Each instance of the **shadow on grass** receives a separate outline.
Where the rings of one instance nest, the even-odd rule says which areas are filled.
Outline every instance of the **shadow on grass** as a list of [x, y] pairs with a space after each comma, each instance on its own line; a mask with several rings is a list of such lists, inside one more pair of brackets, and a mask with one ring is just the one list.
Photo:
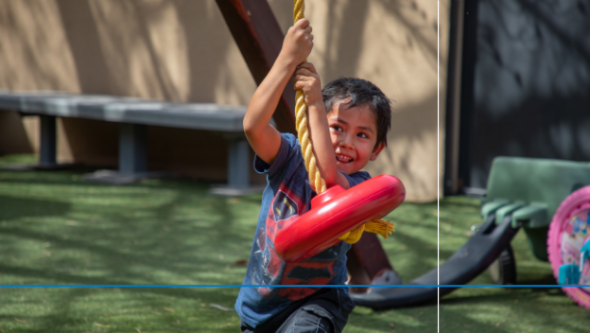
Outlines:
[[[474, 329], [483, 329], [486, 325], [482, 326], [482, 322], [488, 322], [485, 332], [552, 332], [556, 331], [567, 332], [582, 332], [586, 331], [585, 327], [590, 323], [587, 316], [587, 310], [575, 305], [572, 301], [567, 298], [559, 288], [519, 288], [511, 289], [472, 291], [464, 292], [462, 296], [457, 296], [441, 299], [441, 318], [445, 319], [444, 327], [457, 332], [459, 328], [473, 332], [479, 332]], [[576, 317], [579, 320], [571, 320]], [[534, 309], [534, 313], [530, 312]]]
[[519, 279], [517, 280], [517, 284], [524, 285], [532, 285], [536, 284], [541, 285], [556, 285], [557, 283], [556, 279], [551, 272], [546, 274], [543, 274], [539, 276], [535, 279]]
[[[50, 313], [40, 314], [30, 313], [15, 315], [0, 315], [0, 321], [7, 325], [3, 327], [16, 332], [107, 332], [132, 331], [153, 332], [170, 332], [219, 331], [234, 331], [239, 325], [239, 319], [233, 310], [220, 311], [211, 305], [218, 304], [231, 309], [237, 294], [237, 288], [99, 288], [56, 289], [6, 289], [4, 305], [8, 307], [16, 307], [23, 304], [22, 299], [34, 300], [43, 304], [50, 304], [56, 309]], [[204, 317], [208, 318], [206, 322], [193, 320]], [[223, 327], [226, 323], [230, 323], [231, 327]], [[34, 328], [27, 328], [22, 326], [34, 326]]]
[[71, 208], [71, 204], [59, 201], [47, 200], [43, 200], [31, 198], [14, 197], [0, 194], [0, 220], [17, 219], [24, 217], [45, 217], [50, 215], [57, 216], [66, 214]]
[[[49, 243], [58, 255], [41, 260], [33, 255], [30, 260], [43, 261], [33, 270], [3, 265], [1, 269], [5, 276], [12, 276], [15, 284], [19, 282], [19, 276], [65, 283], [88, 284], [166, 284], [181, 280], [186, 284], [195, 284], [207, 282], [198, 275], [206, 271], [222, 271], [217, 275], [224, 275], [223, 268], [240, 259], [247, 259], [256, 223], [258, 199], [254, 207], [243, 199], [232, 199], [208, 196], [206, 186], [169, 181], [155, 185], [138, 184], [128, 187], [114, 187], [97, 184], [80, 183], [64, 180], [63, 184], [68, 185], [60, 201], [21, 198], [2, 195], [0, 217], [0, 230], [3, 240], [1, 247], [3, 254], [17, 254], [22, 251], [21, 242]], [[70, 274], [59, 274], [54, 271], [65, 268], [72, 270], [101, 270], [101, 276], [92, 278]], [[37, 196], [52, 197], [51, 189], [46, 188], [47, 182], [39, 182], [28, 179], [22, 180], [15, 179], [15, 183], [45, 188], [46, 193], [36, 193]], [[252, 219], [252, 226], [235, 225], [237, 219]], [[234, 283], [241, 283], [242, 274], [228, 278]], [[158, 200], [161, 193], [167, 194], [167, 201]], [[216, 282], [212, 275], [208, 283]], [[59, 219], [49, 221], [50, 215]], [[44, 271], [38, 266], [47, 266]], [[154, 276], [154, 270], [161, 276]], [[246, 205], [248, 209], [240, 209]]]

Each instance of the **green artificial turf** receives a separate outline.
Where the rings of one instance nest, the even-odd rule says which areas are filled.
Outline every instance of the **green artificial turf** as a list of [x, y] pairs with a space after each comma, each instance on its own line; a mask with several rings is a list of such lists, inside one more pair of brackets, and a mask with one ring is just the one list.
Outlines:
[[[208, 195], [208, 184], [183, 180], [149, 180], [126, 186], [113, 186], [82, 181], [83, 169], [57, 171], [0, 171], [0, 284], [151, 284], [240, 284], [243, 278], [259, 210], [261, 194], [237, 198], [215, 197]], [[233, 308], [238, 288], [0, 288], [0, 333], [7, 332], [239, 332], [239, 319]], [[462, 288], [443, 298], [440, 304], [440, 332], [585, 332], [590, 325], [590, 312], [576, 305], [557, 288], [542, 289]], [[396, 232], [382, 243], [393, 265], [407, 281], [427, 272], [437, 264], [437, 205], [406, 203], [387, 217], [396, 224]], [[349, 319], [345, 332], [437, 332], [438, 305], [434, 302], [426, 305], [378, 312], [357, 306]], [[469, 226], [480, 223], [478, 200], [462, 197], [451, 197], [440, 201], [440, 256], [443, 261], [469, 239]], [[534, 259], [521, 231], [514, 242], [520, 284], [555, 284], [549, 264]], [[12, 156], [0, 157], [0, 167], [16, 162], [34, 162], [34, 156]], [[487, 274], [483, 274], [472, 283], [493, 284]]]

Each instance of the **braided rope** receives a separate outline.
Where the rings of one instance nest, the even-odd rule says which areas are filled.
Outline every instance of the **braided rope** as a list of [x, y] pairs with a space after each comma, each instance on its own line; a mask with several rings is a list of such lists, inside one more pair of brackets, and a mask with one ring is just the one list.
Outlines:
[[[307, 107], [304, 100], [304, 93], [300, 90], [296, 90], [296, 104], [295, 108], [296, 122], [296, 128], [298, 133], [298, 137], [302, 150], [306, 169], [308, 172], [309, 180], [312, 190], [319, 194], [326, 190], [326, 184], [319, 171], [309, 135], [307, 113], [306, 114]], [[394, 230], [394, 226], [391, 222], [379, 219], [375, 219], [367, 222], [348, 232], [338, 238], [350, 244], [358, 242], [362, 235], [363, 231], [366, 231], [379, 234], [385, 238]], [[294, 0], [294, 22], [304, 18], [304, 0]]]
[[[309, 138], [308, 121], [306, 111], [307, 108], [304, 99], [304, 93], [300, 90], [296, 90], [296, 104], [295, 108], [296, 120], [296, 127], [305, 163], [306, 170], [308, 171], [309, 180], [311, 188], [318, 194], [326, 190], [325, 180], [322, 178], [317, 165], [311, 141]], [[295, 22], [303, 18], [304, 6], [304, 0], [295, 0], [294, 17]]]

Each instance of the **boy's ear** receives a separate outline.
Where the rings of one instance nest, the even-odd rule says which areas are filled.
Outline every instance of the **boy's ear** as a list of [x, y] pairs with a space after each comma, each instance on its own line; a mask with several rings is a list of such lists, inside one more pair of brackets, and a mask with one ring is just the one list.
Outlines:
[[376, 145], [370, 157], [370, 161], [374, 161], [382, 150], [383, 150], [385, 146], [385, 142], [380, 142], [380, 143]]

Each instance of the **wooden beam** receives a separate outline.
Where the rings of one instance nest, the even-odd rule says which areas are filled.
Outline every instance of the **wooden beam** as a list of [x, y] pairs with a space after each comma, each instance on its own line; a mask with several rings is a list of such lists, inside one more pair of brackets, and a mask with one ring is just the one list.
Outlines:
[[376, 234], [364, 232], [360, 240], [354, 244], [347, 254], [348, 259], [347, 263], [347, 267], [353, 279], [354, 284], [370, 284], [372, 280], [384, 270], [393, 270], [393, 269], [383, 248]]
[[[267, 1], [263, 0], [215, 0], [242, 54], [257, 85], [259, 85], [266, 76], [281, 50], [284, 35]], [[296, 133], [294, 110], [295, 106], [295, 94], [292, 82], [289, 81], [282, 95], [273, 117], [279, 131], [284, 132]]]

